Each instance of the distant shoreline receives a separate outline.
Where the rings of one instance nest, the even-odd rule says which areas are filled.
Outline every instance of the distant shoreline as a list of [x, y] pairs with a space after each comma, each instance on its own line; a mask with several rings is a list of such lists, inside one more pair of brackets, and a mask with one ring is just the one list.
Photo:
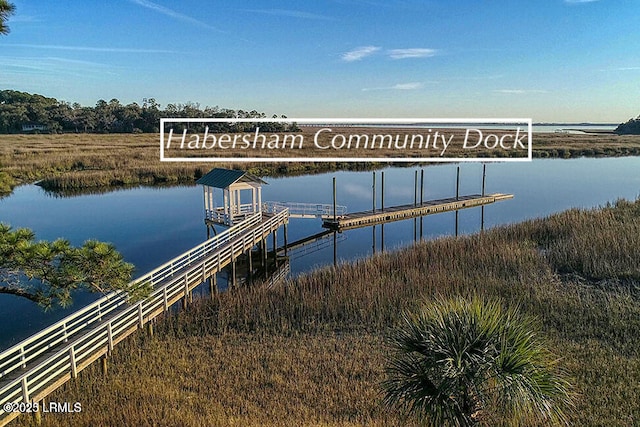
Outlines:
[[[353, 170], [374, 169], [393, 164], [394, 160], [390, 157], [388, 162], [354, 162], [340, 161], [319, 163], [303, 162], [246, 163], [242, 164], [226, 162], [223, 158], [214, 163], [159, 162], [159, 134], [42, 134], [38, 135], [0, 135], [0, 193], [7, 195], [16, 185], [42, 180], [40, 186], [51, 191], [82, 191], [115, 188], [134, 185], [164, 185], [191, 184], [211, 167], [244, 168], [257, 176], [284, 176], [317, 173], [333, 170]], [[640, 135], [619, 135], [596, 130], [586, 133], [562, 133], [546, 132], [534, 133], [532, 158], [558, 158], [640, 156]]]

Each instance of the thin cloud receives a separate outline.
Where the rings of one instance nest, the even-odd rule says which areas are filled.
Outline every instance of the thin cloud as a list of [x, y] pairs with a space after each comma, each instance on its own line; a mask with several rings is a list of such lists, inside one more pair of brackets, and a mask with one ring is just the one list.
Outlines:
[[367, 91], [390, 90], [418, 90], [423, 88], [424, 84], [420, 82], [410, 82], [406, 83], [401, 83], [390, 86], [383, 87], [363, 88], [362, 91]]
[[607, 72], [614, 71], [636, 71], [640, 70], [640, 67], [635, 66], [632, 66], [628, 67], [618, 67], [614, 68], [604, 69], [598, 70], [601, 71]]
[[542, 93], [547, 93], [547, 91], [546, 90], [526, 89], [499, 89], [494, 91], [498, 93], [509, 94], [523, 94]]
[[247, 9], [242, 11], [250, 13], [264, 14], [268, 15], [288, 17], [298, 18], [302, 19], [319, 20], [333, 20], [333, 18], [328, 16], [301, 11], [296, 10], [276, 9]]
[[51, 50], [85, 51], [96, 52], [128, 53], [176, 53], [170, 50], [152, 49], [124, 48], [99, 47], [85, 46], [56, 45], [36, 44], [5, 44], [4, 46], [29, 48]]
[[55, 57], [0, 57], [0, 65], [3, 71], [0, 74], [28, 76], [38, 76], [38, 78], [45, 78], [56, 76], [68, 75], [78, 77], [104, 76], [106, 74], [118, 74], [114, 72], [117, 68], [110, 65], [95, 62]]
[[42, 19], [39, 18], [34, 16], [28, 15], [18, 15], [16, 16], [11, 18], [11, 22], [14, 23], [19, 23], [17, 22], [26, 23], [31, 23], [42, 22]]
[[433, 49], [425, 48], [409, 48], [407, 49], [393, 49], [388, 51], [388, 54], [391, 59], [420, 58], [431, 57], [437, 54], [437, 50]]
[[445, 80], [489, 80], [500, 79], [504, 77], [504, 75], [500, 74], [496, 75], [481, 75], [469, 76], [451, 77], [447, 77], [443, 79]]
[[403, 83], [397, 84], [391, 87], [392, 89], [397, 90], [415, 90], [423, 88], [423, 84], [418, 82], [411, 82], [409, 83]]
[[566, 4], [567, 3], [572, 4], [585, 3], [589, 3], [598, 1], [600, 0], [564, 0]]
[[133, 3], [138, 5], [149, 9], [162, 14], [169, 17], [188, 23], [219, 32], [223, 32], [223, 31], [202, 21], [176, 11], [161, 5], [155, 3], [148, 0], [129, 0]]
[[362, 46], [364, 47], [359, 47], [352, 50], [343, 54], [342, 55], [342, 60], [349, 62], [357, 61], [369, 56], [377, 52], [382, 48], [374, 46]]

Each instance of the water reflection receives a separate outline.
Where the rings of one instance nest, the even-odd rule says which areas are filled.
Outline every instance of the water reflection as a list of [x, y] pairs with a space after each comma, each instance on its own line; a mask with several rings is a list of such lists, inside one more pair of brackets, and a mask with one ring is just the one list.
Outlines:
[[[594, 207], [619, 198], [636, 199], [640, 194], [640, 157], [588, 159], [537, 159], [530, 163], [504, 163], [488, 164], [485, 179], [487, 193], [498, 192], [515, 194], [515, 199], [488, 205], [483, 208], [444, 213], [360, 229], [328, 234], [311, 248], [289, 251], [291, 275], [297, 275], [317, 267], [369, 256], [375, 252], [396, 249], [422, 239], [426, 240], [445, 235], [464, 235], [495, 226], [543, 216], [573, 207]], [[32, 228], [38, 239], [53, 240], [62, 236], [78, 246], [90, 238], [114, 243], [127, 261], [135, 264], [139, 275], [201, 243], [206, 237], [203, 215], [202, 190], [196, 187], [136, 188], [101, 194], [84, 195], [70, 198], [51, 197], [38, 186], [29, 185], [16, 188], [11, 196], [0, 199], [0, 221], [18, 227]], [[282, 178], [266, 178], [269, 184], [263, 188], [264, 200], [330, 204], [332, 200], [332, 177], [337, 180], [337, 203], [348, 206], [349, 212], [371, 210], [373, 203], [371, 170], [363, 172], [338, 171], [324, 174]], [[381, 190], [381, 172], [384, 172], [384, 201], [377, 187], [376, 205], [392, 206], [453, 196], [456, 190], [457, 165], [442, 165], [421, 170], [389, 167], [375, 173]], [[57, 309], [45, 314], [28, 301], [0, 293], [0, 348], [27, 336], [96, 298], [93, 294], [78, 294], [70, 310]], [[481, 193], [483, 178], [482, 164], [466, 164], [460, 167], [459, 190], [460, 195]], [[324, 232], [321, 220], [291, 218], [288, 229], [288, 243]], [[219, 274], [218, 283], [221, 289], [229, 285], [225, 276]], [[284, 233], [278, 233], [277, 248], [284, 246]]]

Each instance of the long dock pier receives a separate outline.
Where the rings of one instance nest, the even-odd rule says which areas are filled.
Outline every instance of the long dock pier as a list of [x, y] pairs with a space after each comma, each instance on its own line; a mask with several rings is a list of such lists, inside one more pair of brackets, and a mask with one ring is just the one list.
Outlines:
[[421, 203], [395, 206], [382, 209], [364, 211], [347, 214], [323, 220], [323, 227], [333, 230], [341, 231], [380, 224], [428, 215], [486, 205], [499, 201], [513, 198], [513, 194], [494, 193], [496, 194], [484, 195], [476, 194], [442, 199], [432, 200]]
[[[5, 425], [20, 414], [7, 408], [41, 401], [67, 381], [77, 378], [79, 372], [100, 358], [106, 371], [107, 358], [117, 344], [133, 333], [150, 325], [156, 317], [168, 312], [172, 305], [181, 300], [186, 303], [193, 289], [208, 281], [213, 288], [216, 274], [229, 264], [233, 265], [240, 256], [260, 244], [266, 247], [266, 238], [280, 227], [288, 223], [290, 213], [286, 209], [274, 214], [254, 213], [230, 228], [135, 280], [132, 284], [146, 282], [153, 284], [154, 290], [148, 298], [130, 305], [121, 293], [115, 292], [107, 295], [0, 353], [0, 427]], [[282, 271], [288, 271], [288, 264]]]

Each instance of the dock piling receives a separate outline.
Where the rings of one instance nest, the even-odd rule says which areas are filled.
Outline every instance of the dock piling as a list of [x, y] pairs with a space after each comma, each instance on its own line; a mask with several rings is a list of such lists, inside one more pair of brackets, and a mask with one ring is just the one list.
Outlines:
[[248, 264], [248, 280], [250, 284], [253, 280], [253, 271], [252, 252], [252, 248], [249, 248], [247, 252]]
[[486, 164], [483, 164], [483, 168], [482, 183], [482, 192], [481, 194], [484, 198], [485, 194], [485, 190], [486, 172]]
[[456, 180], [456, 200], [459, 200], [459, 193], [460, 175], [460, 168], [458, 165], [457, 169]]
[[375, 214], [376, 210], [376, 173], [374, 170], [373, 174], [372, 183], [372, 210]]
[[[486, 172], [486, 164], [483, 164], [482, 184], [482, 188], [481, 193], [483, 197], [485, 196], [485, 192]], [[481, 232], [485, 231], [484, 230], [484, 204], [481, 208]]]
[[381, 174], [381, 210], [384, 211], [384, 190], [385, 182], [384, 175], [384, 171], [382, 171]]
[[108, 360], [106, 355], [105, 355], [100, 358], [101, 360], [101, 371], [103, 376], [106, 376], [108, 372], [108, 366], [107, 362]]
[[209, 291], [212, 298], [218, 293], [217, 276], [215, 273], [208, 279], [209, 283]]
[[[424, 205], [423, 204], [424, 190], [424, 169], [421, 169], [420, 190], [420, 206]], [[424, 240], [423, 239], [423, 225], [424, 217], [420, 215], [420, 241]]]
[[418, 182], [418, 172], [416, 169], [414, 176], [414, 206], [418, 205], [417, 204], [417, 200]]
[[287, 224], [284, 224], [284, 255], [287, 256], [288, 254], [288, 231]]

